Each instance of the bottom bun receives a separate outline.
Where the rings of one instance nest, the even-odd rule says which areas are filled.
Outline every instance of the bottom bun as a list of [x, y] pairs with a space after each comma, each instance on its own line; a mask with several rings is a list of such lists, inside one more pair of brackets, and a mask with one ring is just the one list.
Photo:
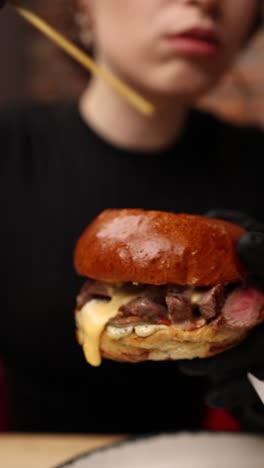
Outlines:
[[185, 359], [202, 358], [213, 356], [237, 345], [248, 335], [248, 330], [232, 330], [221, 327], [217, 320], [198, 329], [190, 331], [183, 330], [173, 326], [169, 326], [157, 331], [149, 337], [139, 337], [133, 331], [130, 335], [117, 340], [112, 338], [104, 331], [101, 337], [100, 344], [101, 356], [115, 361], [136, 363], [148, 360], [156, 361]]

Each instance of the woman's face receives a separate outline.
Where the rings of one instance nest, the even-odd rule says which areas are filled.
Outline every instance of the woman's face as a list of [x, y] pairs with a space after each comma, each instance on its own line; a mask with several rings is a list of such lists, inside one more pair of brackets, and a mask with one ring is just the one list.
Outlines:
[[119, 76], [138, 89], [145, 93], [172, 96], [180, 96], [187, 99], [197, 97], [211, 88], [217, 81], [230, 64], [241, 47], [251, 28], [257, 11], [258, 0], [82, 0], [83, 6], [90, 17], [93, 26], [95, 46], [95, 52], [98, 62], [106, 66]]

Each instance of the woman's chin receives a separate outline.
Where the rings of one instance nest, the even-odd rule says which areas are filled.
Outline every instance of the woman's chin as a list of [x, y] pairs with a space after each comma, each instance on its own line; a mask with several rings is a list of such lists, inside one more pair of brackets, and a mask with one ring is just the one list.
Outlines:
[[219, 79], [214, 79], [204, 76], [176, 76], [178, 75], [168, 77], [164, 76], [157, 76], [156, 79], [153, 75], [148, 78], [145, 76], [140, 83], [136, 83], [136, 88], [141, 91], [145, 95], [150, 97], [153, 99], [157, 98], [159, 99], [163, 97], [166, 98], [180, 99], [188, 102], [199, 99], [209, 92], [219, 83]]
[[206, 69], [202, 69], [191, 67], [186, 67], [183, 69], [168, 69], [150, 75], [145, 75], [144, 79], [145, 83], [146, 89], [152, 90], [154, 95], [167, 97], [180, 98], [188, 101], [196, 100], [208, 93], [218, 84], [222, 76], [222, 73], [208, 73]]
[[178, 84], [180, 83], [166, 83], [159, 86], [152, 86], [147, 89], [151, 89], [151, 93], [155, 97], [162, 98], [179, 99], [187, 103], [191, 103], [201, 98], [212, 90], [217, 83], [184, 83]]

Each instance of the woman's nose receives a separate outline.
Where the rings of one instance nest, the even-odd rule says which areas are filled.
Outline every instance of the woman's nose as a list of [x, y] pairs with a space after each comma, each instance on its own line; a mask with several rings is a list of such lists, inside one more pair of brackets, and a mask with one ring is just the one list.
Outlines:
[[221, 9], [221, 4], [224, 0], [182, 0], [186, 3], [184, 4], [195, 7], [212, 17], [218, 17], [220, 13]]
[[193, 5], [197, 5], [197, 6], [205, 11], [210, 12], [219, 12], [221, 5], [221, 4], [223, 0], [186, 0], [186, 4]]

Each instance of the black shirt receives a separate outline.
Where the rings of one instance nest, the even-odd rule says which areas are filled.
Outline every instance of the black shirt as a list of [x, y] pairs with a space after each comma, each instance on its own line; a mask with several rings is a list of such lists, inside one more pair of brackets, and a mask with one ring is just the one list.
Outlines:
[[76, 296], [84, 280], [75, 273], [73, 265], [74, 245], [85, 226], [104, 208], [142, 208], [194, 213], [203, 213], [211, 208], [226, 208], [244, 211], [264, 222], [262, 160], [263, 148], [263, 134], [255, 128], [236, 128], [209, 115], [193, 111], [190, 115], [185, 132], [180, 141], [159, 152], [140, 153], [118, 148], [101, 138], [82, 121], [76, 103], [56, 103], [51, 105], [32, 105], [6, 109], [0, 113], [0, 138], [1, 150], [0, 165], [1, 251], [0, 274], [1, 286], [0, 351], [5, 365], [14, 430], [27, 431], [92, 432], [141, 432], [166, 431], [201, 428], [203, 419], [202, 394], [206, 383], [180, 375], [174, 362], [161, 363], [123, 364], [104, 361], [101, 367], [93, 368], [86, 363], [75, 337], [74, 314]]

